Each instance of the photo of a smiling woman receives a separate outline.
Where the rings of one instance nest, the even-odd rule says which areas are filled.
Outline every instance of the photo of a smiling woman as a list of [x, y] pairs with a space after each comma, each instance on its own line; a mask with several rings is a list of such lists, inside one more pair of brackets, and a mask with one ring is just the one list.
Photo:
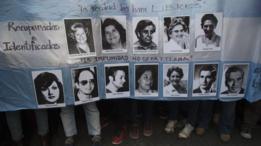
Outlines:
[[91, 56], [95, 55], [94, 43], [93, 41], [92, 26], [91, 19], [66, 19], [64, 20], [65, 24], [67, 39], [69, 55], [72, 57], [83, 56]]
[[54, 73], [47, 72], [43, 72], [39, 74], [38, 74], [36, 78], [34, 80], [35, 90], [37, 98], [38, 105], [46, 105], [44, 104], [51, 105], [51, 104], [56, 105], [64, 102], [63, 85], [62, 84]]
[[[116, 53], [127, 52], [126, 47], [126, 30], [122, 24], [115, 18], [105, 18], [102, 22], [101, 30], [102, 32], [102, 39], [103, 53], [109, 53], [111, 52]], [[126, 19], [125, 17], [121, 17], [117, 18], [126, 23]]]
[[158, 94], [158, 67], [155, 63], [155, 65], [149, 65], [145, 64], [147, 65], [136, 65], [135, 68], [135, 96], [157, 96]]

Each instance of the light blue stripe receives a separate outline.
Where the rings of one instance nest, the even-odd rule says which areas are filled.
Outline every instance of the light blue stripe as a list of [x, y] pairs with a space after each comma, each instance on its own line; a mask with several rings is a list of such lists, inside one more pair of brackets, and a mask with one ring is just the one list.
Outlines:
[[[261, 0], [193, 0], [173, 1], [165, 0], [164, 2], [157, 0], [149, 0], [144, 1], [140, 0], [130, 0], [130, 6], [128, 0], [99, 0], [101, 1], [93, 0], [62, 0], [64, 1], [56, 0], [1, 0], [0, 11], [0, 21], [15, 20], [61, 20], [65, 18], [78, 17], [96, 17], [100, 15], [113, 15], [128, 14], [128, 9], [121, 9], [124, 7], [129, 6], [129, 10], [133, 13], [133, 7], [142, 7], [147, 8], [148, 11], [144, 13], [140, 13], [137, 15], [150, 15], [155, 16], [156, 13], [158, 16], [171, 15], [190, 15], [193, 19], [194, 13], [205, 12], [223, 12], [225, 17], [261, 17]], [[152, 5], [154, 5], [154, 12], [152, 12]]]

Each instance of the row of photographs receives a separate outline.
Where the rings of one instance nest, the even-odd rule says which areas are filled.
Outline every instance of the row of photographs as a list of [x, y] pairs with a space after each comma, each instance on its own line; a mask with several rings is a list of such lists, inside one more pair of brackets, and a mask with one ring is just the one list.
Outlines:
[[[127, 40], [130, 44], [132, 46], [133, 54], [158, 54], [160, 48], [163, 48], [163, 54], [176, 53], [189, 53], [191, 48], [195, 48], [195, 51], [221, 51], [221, 45], [223, 17], [223, 13], [201, 13], [195, 15], [195, 36], [193, 39], [193, 46], [191, 46], [191, 23], [190, 16], [172, 16], [164, 17], [163, 24], [159, 24], [159, 17], [132, 17], [132, 28], [126, 24], [128, 24], [125, 16], [101, 16], [101, 38], [97, 38], [102, 44], [102, 53], [127, 53]], [[96, 56], [96, 51], [94, 43], [94, 39], [98, 35], [94, 33], [93, 27], [98, 25], [93, 26], [91, 18], [86, 19], [65, 19], [64, 21], [67, 39], [68, 49], [69, 56], [73, 58], [81, 57]], [[163, 41], [163, 46], [159, 46], [159, 41]], [[129, 29], [132, 29], [131, 34], [127, 34]]]
[[[222, 80], [218, 79], [219, 65], [218, 63], [207, 64], [207, 63], [194, 64], [193, 83], [189, 83], [189, 64], [163, 64], [163, 76], [159, 78], [159, 64], [155, 63], [139, 64], [138, 63], [134, 65], [134, 97], [159, 97], [159, 89], [162, 88], [164, 97], [168, 98], [175, 97], [190, 97], [188, 90], [190, 89], [189, 84], [193, 84], [192, 97], [210, 97], [217, 96], [218, 80], [222, 81], [220, 85], [220, 90], [219, 97], [244, 97], [247, 81], [249, 64], [245, 63], [235, 64], [224, 64], [223, 69]], [[99, 90], [102, 90], [99, 84], [104, 84], [105, 86], [104, 92], [107, 99], [113, 98], [130, 97], [130, 72], [128, 63], [120, 63], [116, 64], [104, 64], [104, 82], [98, 82], [97, 67], [95, 66], [90, 66], [82, 68], [75, 68], [71, 70], [72, 78], [72, 85], [76, 105], [88, 102], [99, 100]], [[62, 74], [61, 70], [45, 70], [39, 71], [32, 71], [32, 78], [34, 83], [36, 98], [39, 107], [64, 106], [64, 94]]]

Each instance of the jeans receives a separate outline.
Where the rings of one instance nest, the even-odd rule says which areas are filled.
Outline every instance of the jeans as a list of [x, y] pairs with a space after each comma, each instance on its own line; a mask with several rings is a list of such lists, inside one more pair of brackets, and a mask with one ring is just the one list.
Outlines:
[[[6, 118], [9, 129], [13, 140], [16, 141], [20, 141], [24, 137], [23, 133], [21, 117], [20, 111], [11, 111], [4, 114], [6, 114]], [[48, 116], [47, 110], [41, 109], [37, 110], [35, 110], [36, 121], [38, 130], [38, 134], [42, 136], [46, 135], [49, 131]]]
[[188, 113], [188, 119], [187, 119], [189, 124], [190, 124], [194, 127], [196, 126], [200, 128], [208, 128], [208, 125], [211, 119], [213, 113], [213, 109], [214, 101], [209, 100], [205, 100], [199, 101], [199, 100], [197, 101], [192, 101], [188, 102], [188, 106], [187, 107], [189, 108]]
[[234, 126], [235, 117], [236, 101], [225, 102], [219, 101], [218, 104], [219, 104], [218, 107], [220, 111], [220, 117], [219, 126], [219, 130], [220, 134], [230, 134]]
[[[82, 105], [82, 106], [84, 110], [86, 122], [88, 130], [88, 133], [91, 135], [99, 135], [101, 134], [100, 119], [100, 114], [95, 102], [90, 102], [92, 103], [87, 103]], [[66, 137], [68, 137], [76, 135], [77, 133], [76, 123], [75, 118], [74, 108], [73, 106], [69, 106], [67, 107], [61, 108], [61, 112], [60, 114]]]

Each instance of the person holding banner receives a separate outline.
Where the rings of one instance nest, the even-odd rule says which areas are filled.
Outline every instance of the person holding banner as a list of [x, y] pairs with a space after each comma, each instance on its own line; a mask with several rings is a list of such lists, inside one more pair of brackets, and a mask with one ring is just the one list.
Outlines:
[[[94, 79], [95, 75], [93, 71], [92, 71], [88, 68], [83, 68], [85, 69], [80, 69], [75, 72], [75, 85], [76, 83], [75, 92], [75, 98], [81, 100], [85, 100], [83, 101], [89, 100], [92, 96], [95, 88], [94, 85]], [[92, 136], [92, 140], [93, 146], [100, 146], [101, 138], [100, 114], [95, 102], [89, 102], [82, 105], [84, 111], [88, 129], [88, 133]], [[74, 140], [74, 136], [77, 135], [77, 131], [75, 118], [74, 107], [72, 106], [68, 106], [63, 108], [62, 107], [60, 115], [62, 120], [62, 124], [63, 124], [65, 135], [66, 135], [65, 146], [74, 146], [75, 144]]]
[[[138, 139], [140, 137], [139, 130], [140, 124], [144, 124], [143, 125], [143, 135], [148, 137], [152, 135], [153, 133], [152, 125], [153, 109], [154, 103], [153, 101], [145, 100], [140, 101], [134, 100], [133, 100], [131, 104], [131, 119], [132, 117], [131, 123], [132, 121], [130, 132], [129, 134], [130, 138], [134, 139]], [[154, 92], [155, 94], [157, 91], [154, 84], [158, 83], [157, 82], [157, 66], [153, 65], [137, 65], [136, 68], [136, 74], [135, 72], [136, 78], [136, 90], [135, 92], [136, 96], [143, 96], [141, 95], [148, 96], [148, 95], [152, 96]], [[141, 123], [137, 117], [138, 113], [140, 107], [143, 116], [142, 121], [142, 123]]]
[[125, 29], [119, 22], [112, 18], [106, 18], [102, 24], [102, 39], [103, 43], [102, 43], [104, 51], [105, 50], [116, 50], [118, 51], [126, 49], [126, 31]]
[[[169, 68], [167, 72], [167, 77], [169, 78], [170, 84], [165, 87], [164, 88], [164, 93], [167, 95], [176, 96], [174, 95], [181, 94], [187, 94], [187, 90], [185, 86], [181, 83], [181, 79], [183, 78], [184, 74], [182, 68], [181, 68], [177, 66], [173, 66]], [[168, 106], [169, 108], [168, 121], [164, 130], [167, 132], [165, 133], [174, 133], [175, 126], [177, 122], [178, 118], [179, 110], [181, 107], [183, 102], [181, 101], [169, 101]]]
[[[219, 123], [219, 127], [220, 139], [225, 142], [228, 142], [231, 138], [231, 133], [234, 126], [235, 114], [236, 110], [236, 106], [237, 102], [235, 101], [227, 101], [229, 102], [224, 101], [220, 101], [216, 103], [219, 111], [218, 111], [220, 115]], [[238, 66], [234, 66], [234, 65], [228, 68], [225, 73], [225, 84], [227, 88], [227, 90], [222, 92], [221, 94], [222, 96], [225, 95], [244, 95], [244, 93], [245, 89], [242, 87], [244, 79], [244, 70]]]
[[[121, 144], [126, 136], [128, 115], [125, 113], [129, 113], [129, 100], [127, 99], [115, 99], [110, 101], [110, 105], [112, 108], [112, 119], [114, 128], [113, 131], [112, 144], [116, 145]], [[128, 86], [126, 78], [128, 79], [128, 70], [127, 66], [122, 66], [118, 65], [120, 66], [107, 66], [105, 70], [106, 70], [106, 96], [107, 98], [118, 97], [124, 96], [124, 92], [128, 90], [129, 90], [127, 86]]]
[[[196, 100], [198, 101], [191, 101], [188, 103], [190, 108], [188, 111], [188, 116], [187, 123], [183, 129], [181, 131], [178, 136], [185, 139], [189, 137], [191, 133], [194, 129], [196, 126], [196, 134], [201, 136], [205, 133], [205, 129], [209, 128], [208, 127], [209, 122], [211, 118], [214, 101], [206, 100], [202, 101]], [[216, 79], [217, 69], [217, 65], [215, 64], [200, 64], [199, 67], [201, 67], [199, 71], [199, 87], [193, 90], [193, 93], [199, 93], [203, 95], [207, 95], [208, 96], [210, 92], [211, 93], [215, 92], [215, 89], [212, 89], [212, 85], [215, 83]]]

